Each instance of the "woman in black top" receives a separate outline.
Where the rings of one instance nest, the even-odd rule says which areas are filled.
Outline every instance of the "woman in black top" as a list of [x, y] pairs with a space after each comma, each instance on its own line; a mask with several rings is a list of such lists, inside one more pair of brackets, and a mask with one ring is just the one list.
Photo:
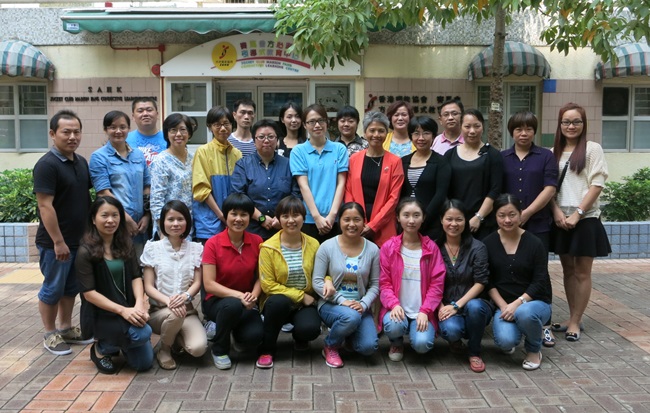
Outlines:
[[493, 311], [488, 302], [480, 297], [489, 278], [487, 249], [484, 244], [471, 236], [465, 215], [463, 204], [456, 199], [445, 202], [441, 219], [443, 232], [436, 242], [441, 250], [446, 269], [443, 298], [438, 309], [441, 336], [450, 343], [451, 352], [460, 353], [463, 349], [462, 337], [468, 339], [470, 369], [475, 372], [485, 371], [485, 365], [480, 356], [483, 333], [492, 316]]
[[451, 165], [452, 175], [448, 195], [448, 199], [458, 199], [463, 201], [472, 217], [469, 221], [470, 229], [476, 239], [483, 239], [495, 229], [494, 215], [492, 214], [494, 199], [501, 193], [503, 169], [503, 162], [499, 151], [481, 140], [484, 126], [484, 119], [482, 113], [475, 109], [469, 109], [464, 112], [461, 119], [462, 123], [462, 135], [465, 139], [465, 143], [446, 152], [445, 157]]
[[401, 192], [401, 198], [408, 197], [414, 197], [425, 206], [426, 218], [420, 230], [421, 233], [435, 240], [440, 234], [440, 224], [438, 220], [441, 208], [447, 196], [451, 174], [451, 169], [447, 160], [442, 156], [431, 150], [432, 143], [438, 129], [437, 123], [428, 116], [420, 116], [410, 120], [408, 129], [409, 135], [416, 151], [401, 158], [404, 171], [404, 182]]
[[521, 228], [521, 211], [520, 200], [509, 194], [502, 194], [494, 203], [499, 230], [485, 238], [484, 242], [488, 250], [490, 274], [490, 281], [487, 291], [497, 307], [494, 317], [493, 328], [495, 344], [505, 352], [512, 353], [524, 334], [526, 355], [522, 365], [525, 370], [536, 370], [541, 364], [542, 329], [543, 323], [550, 319], [552, 292], [548, 270], [548, 257], [542, 241], [531, 233]]
[[149, 316], [144, 299], [144, 287], [130, 237], [127, 231], [124, 208], [116, 198], [109, 196], [99, 196], [92, 205], [90, 213], [91, 220], [85, 234], [75, 262], [78, 280], [83, 297], [81, 318], [85, 319], [85, 314], [91, 314], [91, 324], [82, 327], [92, 329], [96, 342], [89, 351], [91, 359], [101, 373], [112, 374], [118, 371], [111, 358], [121, 350], [125, 356], [128, 364], [137, 371], [149, 370], [153, 362], [153, 351], [150, 340], [152, 329], [147, 323]]
[[306, 131], [303, 125], [303, 114], [301, 106], [293, 101], [288, 101], [280, 109], [278, 123], [281, 129], [281, 133], [278, 138], [278, 146], [277, 150], [279, 155], [289, 158], [292, 149], [297, 145], [306, 141]]

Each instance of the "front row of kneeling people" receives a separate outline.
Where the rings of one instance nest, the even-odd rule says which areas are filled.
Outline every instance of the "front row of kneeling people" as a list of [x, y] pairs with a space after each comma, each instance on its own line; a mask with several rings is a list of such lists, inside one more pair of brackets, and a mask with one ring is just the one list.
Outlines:
[[[537, 237], [520, 228], [521, 216], [520, 201], [507, 193], [496, 198], [494, 208], [499, 229], [480, 242], [472, 237], [462, 202], [455, 200], [446, 201], [440, 218], [442, 233], [436, 241], [418, 233], [426, 217], [422, 205], [414, 198], [403, 198], [395, 209], [399, 232], [380, 247], [361, 236], [365, 220], [363, 206], [353, 202], [344, 203], [337, 212], [341, 234], [320, 244], [301, 231], [307, 214], [302, 200], [291, 195], [281, 200], [276, 211], [282, 230], [266, 241], [246, 230], [256, 207], [245, 194], [232, 194], [223, 202], [226, 230], [210, 238], [204, 246], [189, 239], [192, 217], [184, 202], [170, 201], [162, 208], [159, 224], [163, 239], [146, 243], [141, 259], [145, 274], [141, 277], [121, 203], [111, 196], [99, 196], [92, 206], [91, 221], [75, 262], [83, 295], [82, 318], [90, 319], [96, 341], [91, 350], [91, 358], [102, 373], [114, 373], [117, 369], [112, 357], [122, 351], [128, 364], [137, 371], [151, 368], [154, 356], [162, 369], [176, 369], [174, 354], [185, 352], [199, 358], [209, 349], [206, 333], [192, 300], [199, 294], [204, 318], [215, 323], [212, 353], [215, 366], [220, 369], [231, 368], [231, 346], [257, 351], [257, 368], [271, 368], [277, 353], [278, 336], [284, 323], [293, 323], [294, 350], [303, 351], [321, 334], [321, 323], [328, 327], [322, 354], [328, 367], [343, 367], [343, 351], [370, 355], [378, 349], [378, 332], [383, 332], [390, 341], [389, 360], [396, 361], [403, 359], [405, 335], [417, 354], [432, 350], [437, 333], [449, 342], [452, 353], [467, 353], [471, 370], [479, 373], [486, 368], [481, 356], [481, 339], [491, 319], [496, 347], [510, 354], [524, 335], [526, 355], [521, 366], [528, 371], [540, 367], [543, 323], [550, 318], [552, 294], [544, 245]], [[152, 332], [161, 336], [154, 350], [149, 343]]]

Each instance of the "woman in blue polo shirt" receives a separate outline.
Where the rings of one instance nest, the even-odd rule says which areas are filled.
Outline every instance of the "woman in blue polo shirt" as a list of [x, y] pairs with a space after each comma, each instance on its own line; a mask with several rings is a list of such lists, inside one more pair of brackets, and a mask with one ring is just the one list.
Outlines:
[[305, 119], [304, 123], [310, 137], [308, 141], [295, 147], [290, 158], [291, 173], [296, 177], [307, 211], [303, 232], [317, 239], [321, 243], [337, 234], [336, 216], [344, 195], [346, 176], [349, 164], [347, 151], [344, 145], [330, 141], [327, 137], [328, 117], [324, 107], [316, 103], [307, 107], [304, 113]]

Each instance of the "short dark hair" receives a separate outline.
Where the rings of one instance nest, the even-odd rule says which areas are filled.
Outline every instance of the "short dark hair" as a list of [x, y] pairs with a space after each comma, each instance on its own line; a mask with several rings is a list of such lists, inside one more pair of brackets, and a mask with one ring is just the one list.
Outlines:
[[496, 213], [501, 208], [507, 205], [513, 205], [517, 210], [520, 214], [522, 211], [521, 202], [519, 198], [514, 195], [507, 193], [505, 193], [498, 196], [495, 200], [493, 206], [493, 211]]
[[276, 207], [275, 213], [275, 217], [279, 219], [280, 216], [284, 214], [290, 214], [296, 212], [302, 215], [303, 219], [306, 217], [306, 209], [302, 200], [298, 197], [294, 195], [290, 195], [285, 197], [280, 201]]
[[461, 118], [461, 125], [465, 116], [470, 115], [476, 117], [482, 124], [484, 128], [485, 125], [484, 116], [480, 110], [472, 108], [467, 110], [462, 113]]
[[222, 213], [226, 218], [231, 210], [241, 210], [248, 213], [252, 217], [255, 210], [255, 206], [252, 200], [246, 195], [242, 193], [231, 193], [224, 201], [222, 207]]
[[346, 106], [341, 107], [337, 113], [336, 118], [337, 122], [341, 119], [347, 117], [355, 119], [358, 122], [360, 122], [360, 115], [357, 109], [354, 107], [350, 105], [346, 105]]
[[431, 132], [435, 138], [438, 132], [438, 126], [437, 122], [430, 117], [426, 116], [418, 116], [413, 118], [409, 121], [408, 128], [409, 139], [410, 137], [412, 140], [412, 135], [419, 126], [425, 131]]
[[111, 126], [114, 121], [120, 118], [125, 118], [127, 125], [130, 129], [130, 120], [129, 116], [125, 113], [121, 111], [113, 110], [114, 111], [110, 111], [104, 116], [103, 121], [103, 130], [106, 131], [109, 126]]
[[535, 134], [537, 133], [538, 121], [535, 115], [530, 111], [520, 111], [512, 115], [508, 121], [507, 127], [510, 134], [512, 136], [515, 129], [523, 126], [527, 126], [533, 128]]
[[215, 106], [210, 109], [207, 114], [206, 121], [206, 125], [208, 128], [214, 123], [224, 118], [226, 118], [231, 124], [234, 128], [235, 121], [231, 111], [227, 108], [222, 106]]
[[258, 121], [251, 127], [251, 132], [254, 139], [255, 137], [256, 131], [261, 128], [266, 127], [272, 127], [277, 137], [280, 137], [280, 129], [278, 124], [274, 121], [266, 119], [262, 119]]
[[392, 117], [397, 111], [400, 107], [405, 107], [407, 111], [409, 116], [409, 120], [414, 117], [414, 112], [411, 104], [408, 102], [402, 100], [398, 100], [391, 104], [386, 111], [386, 114], [390, 122], [390, 128], [393, 129], [392, 121]]
[[156, 98], [152, 96], [146, 96], [142, 97], [136, 97], [132, 102], [132, 112], [135, 112], [136, 105], [139, 103], [149, 103], [149, 101], [153, 105], [155, 110], [158, 111], [158, 107], [157, 105]]
[[438, 108], [438, 112], [439, 116], [441, 114], [444, 107], [448, 105], [455, 104], [459, 107], [461, 113], [464, 112], [464, 107], [460, 99], [457, 99], [453, 98], [455, 99], [450, 99], [443, 102]]
[[252, 106], [254, 111], [256, 111], [256, 104], [250, 99], [239, 99], [233, 103], [233, 112], [237, 112], [238, 108], [242, 105], [247, 106]]
[[366, 217], [364, 210], [361, 204], [360, 204], [356, 202], [347, 202], [343, 204], [342, 204], [338, 211], [337, 216], [338, 221], [340, 221], [342, 216], [345, 211], [350, 210], [356, 210], [361, 216], [364, 221], [365, 221]]
[[178, 200], [169, 200], [163, 207], [161, 211], [160, 218], [158, 223], [160, 232], [167, 237], [169, 235], [166, 231], [164, 226], [164, 222], [168, 213], [173, 210], [179, 212], [185, 219], [187, 224], [185, 231], [181, 235], [181, 239], [185, 239], [191, 231], [192, 227], [192, 219], [191, 214], [188, 207], [182, 202]]
[[178, 113], [173, 113], [166, 117], [163, 123], [163, 132], [164, 138], [167, 144], [168, 149], [170, 145], [168, 134], [170, 129], [177, 127], [180, 123], [184, 123], [188, 131], [189, 137], [190, 139], [194, 132], [192, 124], [191, 118], [184, 114]]
[[51, 118], [50, 123], [50, 129], [54, 132], [58, 131], [59, 123], [60, 119], [72, 120], [76, 119], [79, 123], [81, 130], [82, 128], [82, 124], [81, 120], [75, 112], [71, 110], [64, 109], [59, 111]]

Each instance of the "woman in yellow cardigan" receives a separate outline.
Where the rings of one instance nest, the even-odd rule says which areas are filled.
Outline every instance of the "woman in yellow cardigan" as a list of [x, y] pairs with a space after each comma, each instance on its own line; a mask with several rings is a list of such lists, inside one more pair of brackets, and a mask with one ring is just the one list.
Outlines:
[[264, 334], [262, 343], [258, 349], [257, 367], [265, 369], [273, 367], [273, 360], [276, 350], [278, 335], [284, 323], [291, 323], [295, 326], [292, 331], [296, 350], [308, 350], [308, 343], [319, 336], [321, 320], [317, 310], [312, 285], [312, 274], [315, 257], [319, 244], [317, 240], [304, 234], [301, 230], [306, 214], [306, 210], [302, 201], [298, 197], [291, 195], [279, 201], [274, 215], [280, 220], [281, 230], [260, 246], [259, 265], [259, 275], [262, 289], [266, 297], [262, 304], [262, 312], [264, 316]]

